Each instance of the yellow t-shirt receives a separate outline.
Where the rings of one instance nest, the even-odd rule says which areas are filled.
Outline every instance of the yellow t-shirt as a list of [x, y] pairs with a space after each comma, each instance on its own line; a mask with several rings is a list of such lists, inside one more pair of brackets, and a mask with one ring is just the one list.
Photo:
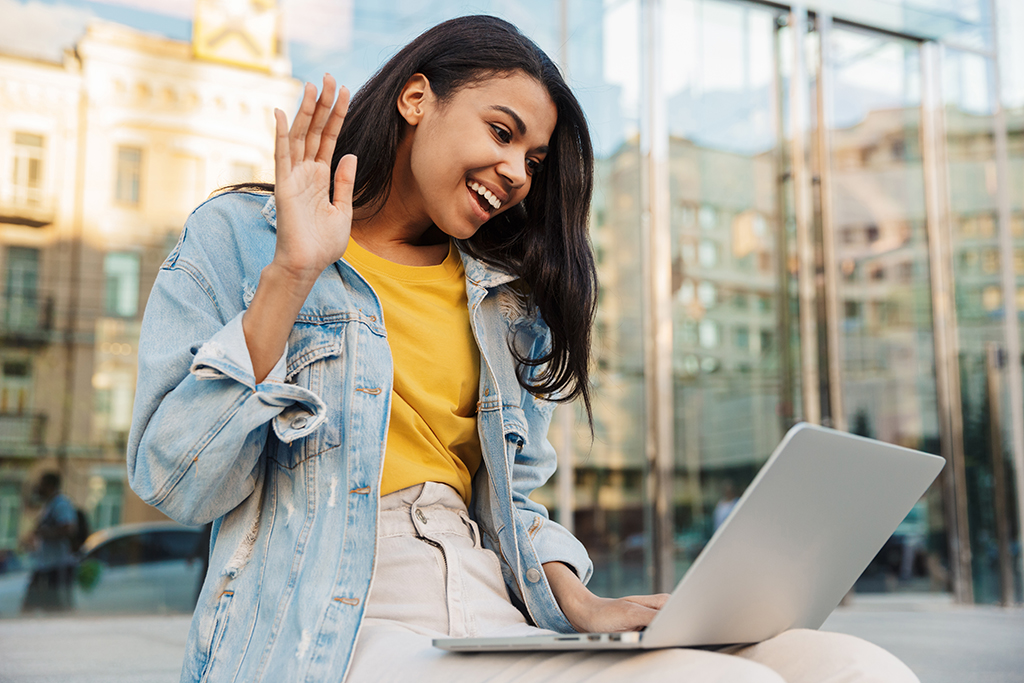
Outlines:
[[380, 495], [428, 481], [444, 483], [456, 489], [468, 504], [471, 494], [471, 480], [482, 460], [476, 420], [480, 364], [480, 354], [470, 326], [464, 267], [458, 252], [453, 246], [441, 265], [420, 267], [396, 264], [366, 250], [350, 239], [344, 258], [369, 282], [381, 300], [394, 369], [391, 411]]

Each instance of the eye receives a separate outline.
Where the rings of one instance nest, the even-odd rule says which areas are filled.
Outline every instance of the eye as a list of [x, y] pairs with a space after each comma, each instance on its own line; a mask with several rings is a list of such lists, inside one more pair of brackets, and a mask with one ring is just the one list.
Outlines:
[[511, 141], [512, 137], [511, 133], [507, 130], [502, 127], [497, 125], [491, 124], [491, 127], [495, 134], [502, 143], [508, 143]]
[[544, 169], [544, 165], [543, 161], [539, 161], [531, 159], [527, 159], [526, 164], [528, 170], [531, 175], [535, 175], [539, 173]]

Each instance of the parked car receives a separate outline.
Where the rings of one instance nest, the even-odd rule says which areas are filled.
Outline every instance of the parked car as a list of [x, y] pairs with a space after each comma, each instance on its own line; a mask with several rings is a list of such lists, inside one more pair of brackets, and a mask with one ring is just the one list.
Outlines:
[[[189, 612], [193, 610], [207, 551], [205, 529], [187, 527], [171, 522], [157, 522], [115, 526], [95, 532], [86, 539], [77, 555], [76, 579], [73, 588], [74, 611], [82, 613], [148, 613]], [[12, 564], [12, 570], [0, 575], [0, 616], [17, 616], [28, 584], [29, 569], [24, 560]]]

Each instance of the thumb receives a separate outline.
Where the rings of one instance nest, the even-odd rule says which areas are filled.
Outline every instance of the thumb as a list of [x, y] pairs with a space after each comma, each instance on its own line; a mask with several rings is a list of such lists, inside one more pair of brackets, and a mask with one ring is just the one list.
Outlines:
[[335, 171], [333, 205], [339, 209], [345, 210], [346, 208], [351, 216], [352, 201], [357, 165], [357, 157], [352, 154], [347, 154], [340, 159]]

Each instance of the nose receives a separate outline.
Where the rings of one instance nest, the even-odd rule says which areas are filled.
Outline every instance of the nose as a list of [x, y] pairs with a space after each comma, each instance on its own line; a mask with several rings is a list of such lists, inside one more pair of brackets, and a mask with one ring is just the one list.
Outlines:
[[529, 179], [529, 174], [527, 170], [527, 160], [525, 155], [513, 152], [507, 155], [499, 164], [497, 168], [498, 174], [506, 180], [510, 184], [510, 189], [515, 190], [525, 186]]

